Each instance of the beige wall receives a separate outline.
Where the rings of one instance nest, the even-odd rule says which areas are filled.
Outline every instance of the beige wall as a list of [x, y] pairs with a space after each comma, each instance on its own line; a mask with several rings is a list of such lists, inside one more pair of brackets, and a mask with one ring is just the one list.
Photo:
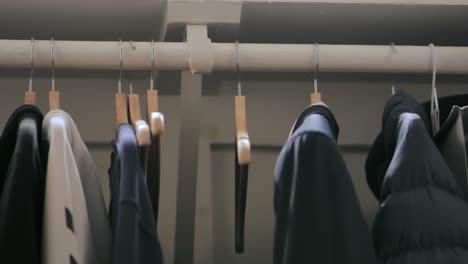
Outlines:
[[[197, 193], [197, 208], [195, 256], [198, 263], [218, 263], [222, 260], [227, 263], [267, 263], [271, 261], [273, 228], [273, 169], [278, 151], [287, 138], [291, 126], [297, 116], [309, 103], [308, 95], [312, 89], [312, 83], [300, 75], [261, 74], [248, 76], [249, 80], [243, 82], [243, 94], [247, 96], [247, 120], [252, 144], [271, 146], [267, 150], [254, 148], [249, 184], [246, 227], [246, 254], [239, 256], [233, 255], [233, 170], [233, 154], [230, 148], [209, 148], [214, 143], [231, 143], [234, 137], [233, 95], [237, 92], [232, 77], [212, 82], [208, 81], [204, 91], [211, 91], [203, 98]], [[391, 78], [383, 76], [347, 75], [323, 75], [319, 84], [324, 100], [334, 113], [340, 126], [340, 144], [371, 144], [380, 126], [380, 117], [385, 101], [390, 95]], [[116, 81], [110, 76], [84, 75], [80, 77], [67, 77], [57, 79], [57, 89], [61, 91], [63, 108], [74, 118], [85, 141], [93, 143], [90, 149], [98, 166], [106, 195], [108, 195], [107, 170], [109, 163], [110, 148], [103, 143], [110, 142], [114, 135], [114, 114], [113, 97]], [[166, 129], [162, 145], [162, 167], [160, 221], [158, 232], [163, 246], [166, 263], [172, 263], [174, 235], [179, 117], [179, 98], [173, 90], [179, 90], [177, 82], [168, 77], [161, 88], [160, 109], [165, 113]], [[343, 154], [346, 160], [367, 219], [371, 221], [377, 205], [365, 182], [364, 167], [365, 153], [347, 152]], [[1, 128], [11, 112], [23, 102], [23, 92], [27, 87], [27, 79], [16, 73], [16, 77], [0, 76], [0, 120]], [[430, 76], [393, 76], [399, 88], [403, 88], [421, 99], [428, 99], [430, 94]], [[438, 81], [439, 95], [466, 92], [467, 78], [444, 78]], [[47, 109], [46, 92], [50, 84], [49, 78], [37, 78], [33, 84], [38, 94], [39, 106], [45, 113]], [[148, 85], [146, 80], [139, 80], [135, 82], [136, 92], [143, 93]], [[209, 77], [214, 80], [220, 76]]]

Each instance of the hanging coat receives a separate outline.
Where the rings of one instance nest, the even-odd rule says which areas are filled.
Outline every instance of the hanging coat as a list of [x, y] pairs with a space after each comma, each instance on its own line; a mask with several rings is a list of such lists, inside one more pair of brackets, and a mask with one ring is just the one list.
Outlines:
[[158, 239], [154, 214], [149, 193], [145, 183], [144, 175], [145, 173], [135, 133], [131, 125], [127, 124], [121, 124], [116, 130], [116, 139], [113, 145], [113, 151], [111, 155], [111, 165], [109, 169], [109, 178], [111, 197], [111, 201], [109, 207], [109, 214], [113, 232], [112, 243], [112, 264], [159, 264], [163, 263], [163, 258], [160, 244]]
[[[440, 121], [441, 127], [437, 134], [434, 136], [434, 140], [438, 148], [447, 164], [456, 178], [460, 187], [464, 193], [466, 199], [468, 200], [468, 185], [467, 181], [468, 173], [467, 158], [467, 153], [468, 119], [468, 95], [456, 95], [439, 98], [440, 116]], [[422, 104], [428, 116], [430, 112], [430, 102], [426, 102]]]
[[410, 96], [400, 91], [389, 100], [385, 107], [382, 123], [382, 131], [373, 144], [366, 163], [367, 179], [369, 186], [380, 202], [380, 207], [372, 227], [375, 250], [379, 262], [393, 264], [407, 263], [416, 264], [449, 264], [468, 263], [468, 205], [463, 198], [463, 193], [457, 182], [433, 141], [431, 137], [431, 128], [428, 118], [420, 104]]
[[44, 154], [40, 142], [43, 116], [37, 106], [25, 105], [18, 108], [11, 116], [6, 124], [0, 140], [0, 263], [21, 263], [36, 264], [41, 263], [41, 249], [43, 204], [44, 198], [45, 168], [43, 161]]
[[277, 161], [275, 171], [275, 180], [274, 203], [275, 211], [274, 264], [300, 264], [304, 263], [343, 264], [361, 264], [376, 263], [369, 231], [364, 219], [355, 190], [336, 141], [338, 136], [338, 126], [333, 115], [324, 104], [315, 104], [306, 109], [300, 116], [294, 127], [293, 133], [282, 149]]
[[100, 187], [94, 165], [76, 126], [72, 118], [62, 110], [55, 110], [50, 112], [44, 117], [43, 126], [43, 137], [49, 149], [47, 168], [46, 191], [44, 205], [44, 224], [42, 244], [43, 263], [52, 264], [74, 263], [81, 264], [103, 264], [110, 262], [110, 228], [102, 198]]

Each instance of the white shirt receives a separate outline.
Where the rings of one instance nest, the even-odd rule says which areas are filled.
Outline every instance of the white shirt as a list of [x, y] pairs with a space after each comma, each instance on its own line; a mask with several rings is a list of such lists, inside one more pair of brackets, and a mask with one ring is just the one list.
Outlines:
[[72, 147], [74, 140], [82, 141], [73, 121], [64, 111], [56, 110], [48, 113], [45, 117], [43, 123], [43, 135], [49, 143], [49, 149], [45, 193], [42, 252], [43, 264], [100, 264], [97, 259], [91, 232], [90, 224], [83, 187], [74, 153]]

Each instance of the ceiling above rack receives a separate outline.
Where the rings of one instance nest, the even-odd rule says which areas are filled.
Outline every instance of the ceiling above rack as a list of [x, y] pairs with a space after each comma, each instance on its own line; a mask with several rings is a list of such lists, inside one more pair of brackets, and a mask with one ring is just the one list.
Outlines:
[[236, 40], [255, 43], [305, 43], [368, 44], [382, 45], [392, 42], [401, 45], [426, 45], [433, 41], [436, 45], [457, 46], [468, 46], [468, 16], [468, 1], [462, 0], [242, 0], [140, 0], [136, 1], [118, 0], [93, 0], [71, 1], [49, 0], [38, 1], [30, 0], [4, 0], [0, 12], [0, 23], [7, 26], [2, 29], [2, 39], [28, 39], [32, 36], [38, 39], [47, 39], [51, 37], [61, 40], [116, 40], [120, 38], [125, 40], [144, 41], [151, 40], [182, 41], [184, 25], [188, 23], [208, 24], [210, 38], [216, 42], [231, 42]]

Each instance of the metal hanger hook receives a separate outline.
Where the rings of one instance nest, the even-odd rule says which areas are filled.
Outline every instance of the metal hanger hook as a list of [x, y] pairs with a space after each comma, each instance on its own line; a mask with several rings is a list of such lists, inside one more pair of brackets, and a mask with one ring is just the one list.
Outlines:
[[130, 44], [131, 48], [133, 51], [136, 50], [136, 47], [132, 40], [130, 40]]
[[51, 68], [52, 86], [52, 91], [55, 91], [55, 51], [54, 42], [54, 38], [51, 38]]
[[154, 78], [155, 62], [155, 45], [154, 40], [151, 41], [152, 49], [152, 65], [151, 69], [150, 84], [150, 90], [153, 90], [154, 88]]
[[123, 44], [121, 39], [119, 40], [120, 50], [120, 68], [119, 72], [118, 89], [118, 93], [122, 93], [122, 80], [123, 62]]
[[436, 54], [436, 50], [434, 44], [429, 44], [429, 45], [431, 49], [432, 59], [432, 85], [433, 89], [435, 89], [436, 79], [437, 67]]
[[133, 94], [133, 82], [131, 81], [129, 81], [129, 86], [130, 94]]
[[429, 45], [431, 49], [432, 57], [432, 75], [431, 104], [431, 109], [438, 111], [439, 109], [438, 101], [437, 96], [436, 82], [437, 68], [437, 63], [436, 50], [435, 45], [431, 43]]
[[[396, 55], [400, 52], [399, 51], [395, 44], [394, 43], [390, 43], [390, 45], [392, 49], [393, 54]], [[392, 83], [391, 90], [392, 90], [392, 94], [393, 96], [396, 92], [395, 86], [393, 81]]]
[[241, 83], [239, 65], [239, 59], [238, 52], [239, 54], [238, 48], [239, 44], [237, 40], [235, 43], [235, 57], [236, 67], [236, 71], [238, 82], [238, 96], [241, 96]]
[[391, 47], [392, 47], [392, 51], [394, 54], [398, 54], [399, 52], [399, 50], [398, 49], [394, 43], [390, 43]]
[[314, 79], [314, 93], [318, 93], [318, 83], [319, 65], [320, 62], [319, 57], [319, 46], [316, 42], [315, 45], [315, 60], [316, 66], [315, 64]]
[[34, 62], [35, 44], [33, 36], [31, 39], [31, 66], [29, 82], [29, 92], [32, 92], [32, 85], [34, 70]]

